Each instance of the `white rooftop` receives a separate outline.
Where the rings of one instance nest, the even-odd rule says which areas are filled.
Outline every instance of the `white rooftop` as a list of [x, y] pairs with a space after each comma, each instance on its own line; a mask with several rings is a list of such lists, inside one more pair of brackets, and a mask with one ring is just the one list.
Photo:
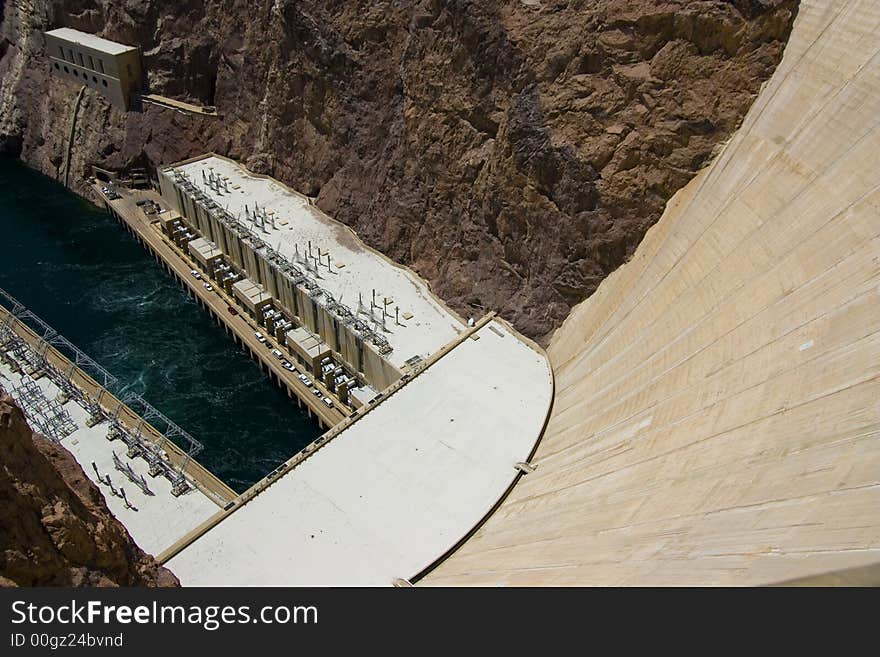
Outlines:
[[[312, 205], [307, 198], [272, 179], [253, 174], [236, 162], [213, 155], [172, 168], [186, 174], [191, 182], [250, 228], [267, 243], [296, 264], [295, 251], [298, 244], [300, 254], [307, 253], [309, 240], [314, 248], [330, 254], [333, 274], [324, 265], [318, 284], [351, 309], [357, 311], [359, 294], [368, 308], [375, 288], [377, 303], [382, 304], [385, 297], [393, 301], [386, 307], [392, 316], [386, 323], [388, 331], [384, 335], [394, 350], [387, 357], [392, 364], [399, 368], [413, 355], [428, 356], [455, 338], [464, 327], [461, 321], [430, 293], [426, 283], [406, 268], [399, 266], [365, 245], [349, 228], [325, 215]], [[268, 233], [250, 223], [245, 214], [245, 205], [253, 212], [255, 202], [262, 209], [274, 212], [275, 228], [267, 227]], [[229, 193], [219, 194], [203, 182], [202, 170], [226, 177]], [[395, 326], [394, 307], [399, 307], [401, 326]], [[412, 313], [412, 319], [404, 319], [404, 313]]]
[[188, 245], [208, 256], [214, 255], [215, 253], [219, 253], [217, 246], [212, 242], [202, 237], [199, 237], [189, 242]]
[[187, 585], [391, 585], [395, 578], [412, 578], [458, 542], [489, 512], [516, 477], [515, 463], [527, 459], [541, 433], [552, 400], [552, 375], [546, 358], [513, 335], [501, 322], [493, 321], [478, 330], [479, 340], [467, 339], [319, 451], [169, 561], [168, 567]]
[[46, 34], [96, 50], [112, 55], [117, 55], [132, 50], [136, 50], [136, 47], [118, 43], [97, 36], [89, 33], [82, 32], [78, 30], [64, 27], [45, 32]]
[[353, 388], [348, 393], [350, 397], [357, 399], [360, 404], [364, 404], [372, 400], [378, 393], [376, 389], [368, 385], [366, 385], [361, 387]]
[[[70, 401], [63, 406], [79, 428], [60, 443], [75, 457], [88, 478], [100, 489], [111, 512], [126, 528], [138, 546], [149, 554], [157, 555], [197, 526], [219, 511], [220, 507], [198, 489], [175, 498], [171, 493], [171, 483], [164, 477], [151, 478], [148, 473], [149, 467], [142, 458], [127, 459], [126, 447], [121, 440], [110, 442], [106, 438], [109, 427], [107, 421], [92, 427], [87, 426], [88, 413], [75, 402]], [[145, 478], [153, 495], [149, 496], [114, 468], [113, 451], [138, 474]], [[94, 462], [102, 476], [109, 474], [115, 488], [123, 487], [127, 498], [137, 510], [128, 509], [120, 498], [111, 494], [107, 486], [98, 482], [91, 462]], [[7, 364], [0, 362], [0, 382], [14, 396], [13, 387], [19, 383], [19, 374], [13, 374]], [[36, 381], [49, 399], [55, 398], [60, 391], [46, 376]]]
[[286, 336], [287, 339], [294, 342], [300, 346], [302, 350], [314, 357], [321, 355], [329, 351], [329, 347], [323, 339], [319, 335], [315, 334], [303, 327], [297, 327], [297, 328], [287, 331]]

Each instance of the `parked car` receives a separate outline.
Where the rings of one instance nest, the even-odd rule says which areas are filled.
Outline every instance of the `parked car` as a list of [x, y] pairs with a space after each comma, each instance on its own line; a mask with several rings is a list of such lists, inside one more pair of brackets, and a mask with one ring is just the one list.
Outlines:
[[254, 334], [256, 338], [260, 343], [264, 344], [266, 343], [266, 339], [265, 338], [261, 332], [257, 331], [258, 332], [254, 332]]
[[319, 396], [317, 397], [322, 397], [322, 393], [319, 389], [315, 388], [312, 391], [314, 395]]
[[282, 352], [277, 349], [272, 349], [272, 353], [277, 359], [282, 360], [283, 356]]
[[331, 399], [325, 396], [323, 398], [322, 396], [322, 401], [328, 408], [332, 408], [335, 406], [334, 405]]
[[210, 283], [206, 282], [203, 283], [204, 288], [208, 291], [213, 291], [214, 288], [213, 287]]
[[236, 316], [238, 315], [238, 311], [233, 307], [231, 306], [227, 306], [227, 309], [230, 314], [234, 316]]

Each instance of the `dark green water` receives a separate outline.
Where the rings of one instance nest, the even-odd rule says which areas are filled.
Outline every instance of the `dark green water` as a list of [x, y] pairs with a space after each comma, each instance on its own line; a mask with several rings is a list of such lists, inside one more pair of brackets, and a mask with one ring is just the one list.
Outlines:
[[111, 216], [76, 197], [59, 184], [8, 158], [0, 158], [0, 285], [134, 391], [205, 445], [197, 460], [233, 488], [241, 492], [318, 436], [318, 426], [265, 377], [257, 365], [243, 352]]

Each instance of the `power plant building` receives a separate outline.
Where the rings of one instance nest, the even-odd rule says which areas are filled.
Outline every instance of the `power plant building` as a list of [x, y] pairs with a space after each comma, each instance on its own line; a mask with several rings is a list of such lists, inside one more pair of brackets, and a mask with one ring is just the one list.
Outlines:
[[254, 175], [237, 163], [212, 154], [159, 169], [161, 197], [180, 214], [182, 225], [174, 229], [181, 240], [204, 240], [196, 250], [200, 255], [206, 241], [222, 253], [230, 271], [224, 275], [234, 282], [235, 295], [250, 314], [260, 320], [259, 304], [273, 305], [292, 323], [285, 335], [285, 344], [308, 363], [315, 359], [314, 351], [332, 352], [365, 382], [380, 391], [386, 388], [421, 361], [457, 337], [466, 328], [464, 322], [435, 297], [421, 279], [366, 246], [345, 226], [324, 215], [305, 197], [266, 177]]

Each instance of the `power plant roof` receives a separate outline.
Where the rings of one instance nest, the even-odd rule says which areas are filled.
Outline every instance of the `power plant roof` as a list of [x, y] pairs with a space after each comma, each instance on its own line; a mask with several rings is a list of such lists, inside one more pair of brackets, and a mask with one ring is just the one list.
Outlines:
[[[368, 247], [346, 226], [326, 216], [305, 197], [270, 178], [252, 173], [236, 162], [214, 155], [208, 155], [166, 168], [181, 171], [197, 187], [295, 265], [304, 269], [310, 246], [313, 258], [309, 261], [319, 276], [315, 282], [356, 313], [360, 303], [369, 310], [375, 299], [377, 317], [385, 313], [385, 327], [377, 329], [388, 341], [393, 350], [386, 358], [399, 369], [413, 356], [427, 357], [454, 339], [465, 328], [461, 319], [432, 294], [424, 280]], [[219, 176], [228, 191], [217, 192], [202, 176]], [[252, 219], [256, 208], [269, 219]]]

